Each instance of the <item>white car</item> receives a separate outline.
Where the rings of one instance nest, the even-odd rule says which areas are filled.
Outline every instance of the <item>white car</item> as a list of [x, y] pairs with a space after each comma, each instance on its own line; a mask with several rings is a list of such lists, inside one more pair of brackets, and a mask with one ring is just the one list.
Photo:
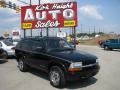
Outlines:
[[6, 56], [14, 56], [15, 54], [15, 45], [13, 45], [13, 43], [8, 40], [0, 40], [0, 48], [2, 48], [6, 54]]

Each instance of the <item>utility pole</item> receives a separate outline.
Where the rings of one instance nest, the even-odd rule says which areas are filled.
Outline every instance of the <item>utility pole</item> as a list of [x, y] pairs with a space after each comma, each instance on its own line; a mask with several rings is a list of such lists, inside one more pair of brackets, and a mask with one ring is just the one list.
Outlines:
[[95, 28], [95, 24], [94, 27], [94, 38], [95, 40], [95, 35], [96, 33]]
[[46, 34], [47, 38], [49, 35], [48, 26], [46, 29], [46, 32], [47, 36]]
[[[32, 29], [30, 30], [31, 32], [31, 38], [32, 36]], [[31, 5], [31, 0], [30, 1], [30, 7]]]
[[89, 27], [89, 41], [90, 39], [90, 25]]
[[[30, 0], [30, 4], [20, 0], [17, 0], [20, 2], [31, 6], [31, 0]], [[26, 30], [24, 28], [24, 39], [26, 36]], [[32, 28], [31, 30], [31, 37], [32, 35]]]
[[76, 48], [76, 42], [75, 44], [76, 40], [76, 27], [73, 27], [74, 31], [74, 44], [75, 42], [74, 48]]
[[40, 30], [40, 37], [42, 37], [42, 27]]
[[26, 30], [24, 28], [24, 39], [26, 36]]
[[83, 30], [83, 24], [81, 24], [81, 33], [83, 33], [82, 28]]
[[40, 0], [39, 1], [39, 6], [40, 4]]
[[[40, 37], [42, 37], [42, 27], [40, 30]], [[40, 5], [40, 0], [38, 0], [38, 5]]]
[[100, 26], [99, 28], [99, 34], [101, 31]]
[[19, 0], [16, 1], [18, 1], [25, 4], [29, 5], [29, 4], [23, 1]]
[[72, 26], [72, 41], [74, 37], [74, 31]]

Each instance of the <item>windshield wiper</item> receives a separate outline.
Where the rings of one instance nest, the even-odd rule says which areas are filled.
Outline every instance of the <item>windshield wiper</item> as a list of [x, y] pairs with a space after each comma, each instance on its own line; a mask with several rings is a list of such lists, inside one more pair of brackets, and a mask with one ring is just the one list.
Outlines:
[[65, 50], [74, 50], [74, 48], [62, 48]]

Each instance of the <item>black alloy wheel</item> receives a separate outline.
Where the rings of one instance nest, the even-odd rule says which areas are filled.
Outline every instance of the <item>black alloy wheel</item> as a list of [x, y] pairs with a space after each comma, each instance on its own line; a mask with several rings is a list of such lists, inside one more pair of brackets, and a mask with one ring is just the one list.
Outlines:
[[23, 72], [27, 71], [28, 67], [25, 63], [24, 58], [20, 58], [18, 62], [18, 66], [19, 70]]

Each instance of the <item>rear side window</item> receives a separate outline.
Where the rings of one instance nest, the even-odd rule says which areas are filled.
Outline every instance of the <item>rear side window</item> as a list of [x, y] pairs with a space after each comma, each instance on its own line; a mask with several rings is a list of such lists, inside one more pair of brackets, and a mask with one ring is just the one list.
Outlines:
[[16, 47], [23, 50], [31, 50], [31, 46], [32, 42], [29, 40], [21, 40], [17, 46]]
[[116, 40], [112, 40], [111, 43], [118, 43], [118, 39], [114, 39]]

